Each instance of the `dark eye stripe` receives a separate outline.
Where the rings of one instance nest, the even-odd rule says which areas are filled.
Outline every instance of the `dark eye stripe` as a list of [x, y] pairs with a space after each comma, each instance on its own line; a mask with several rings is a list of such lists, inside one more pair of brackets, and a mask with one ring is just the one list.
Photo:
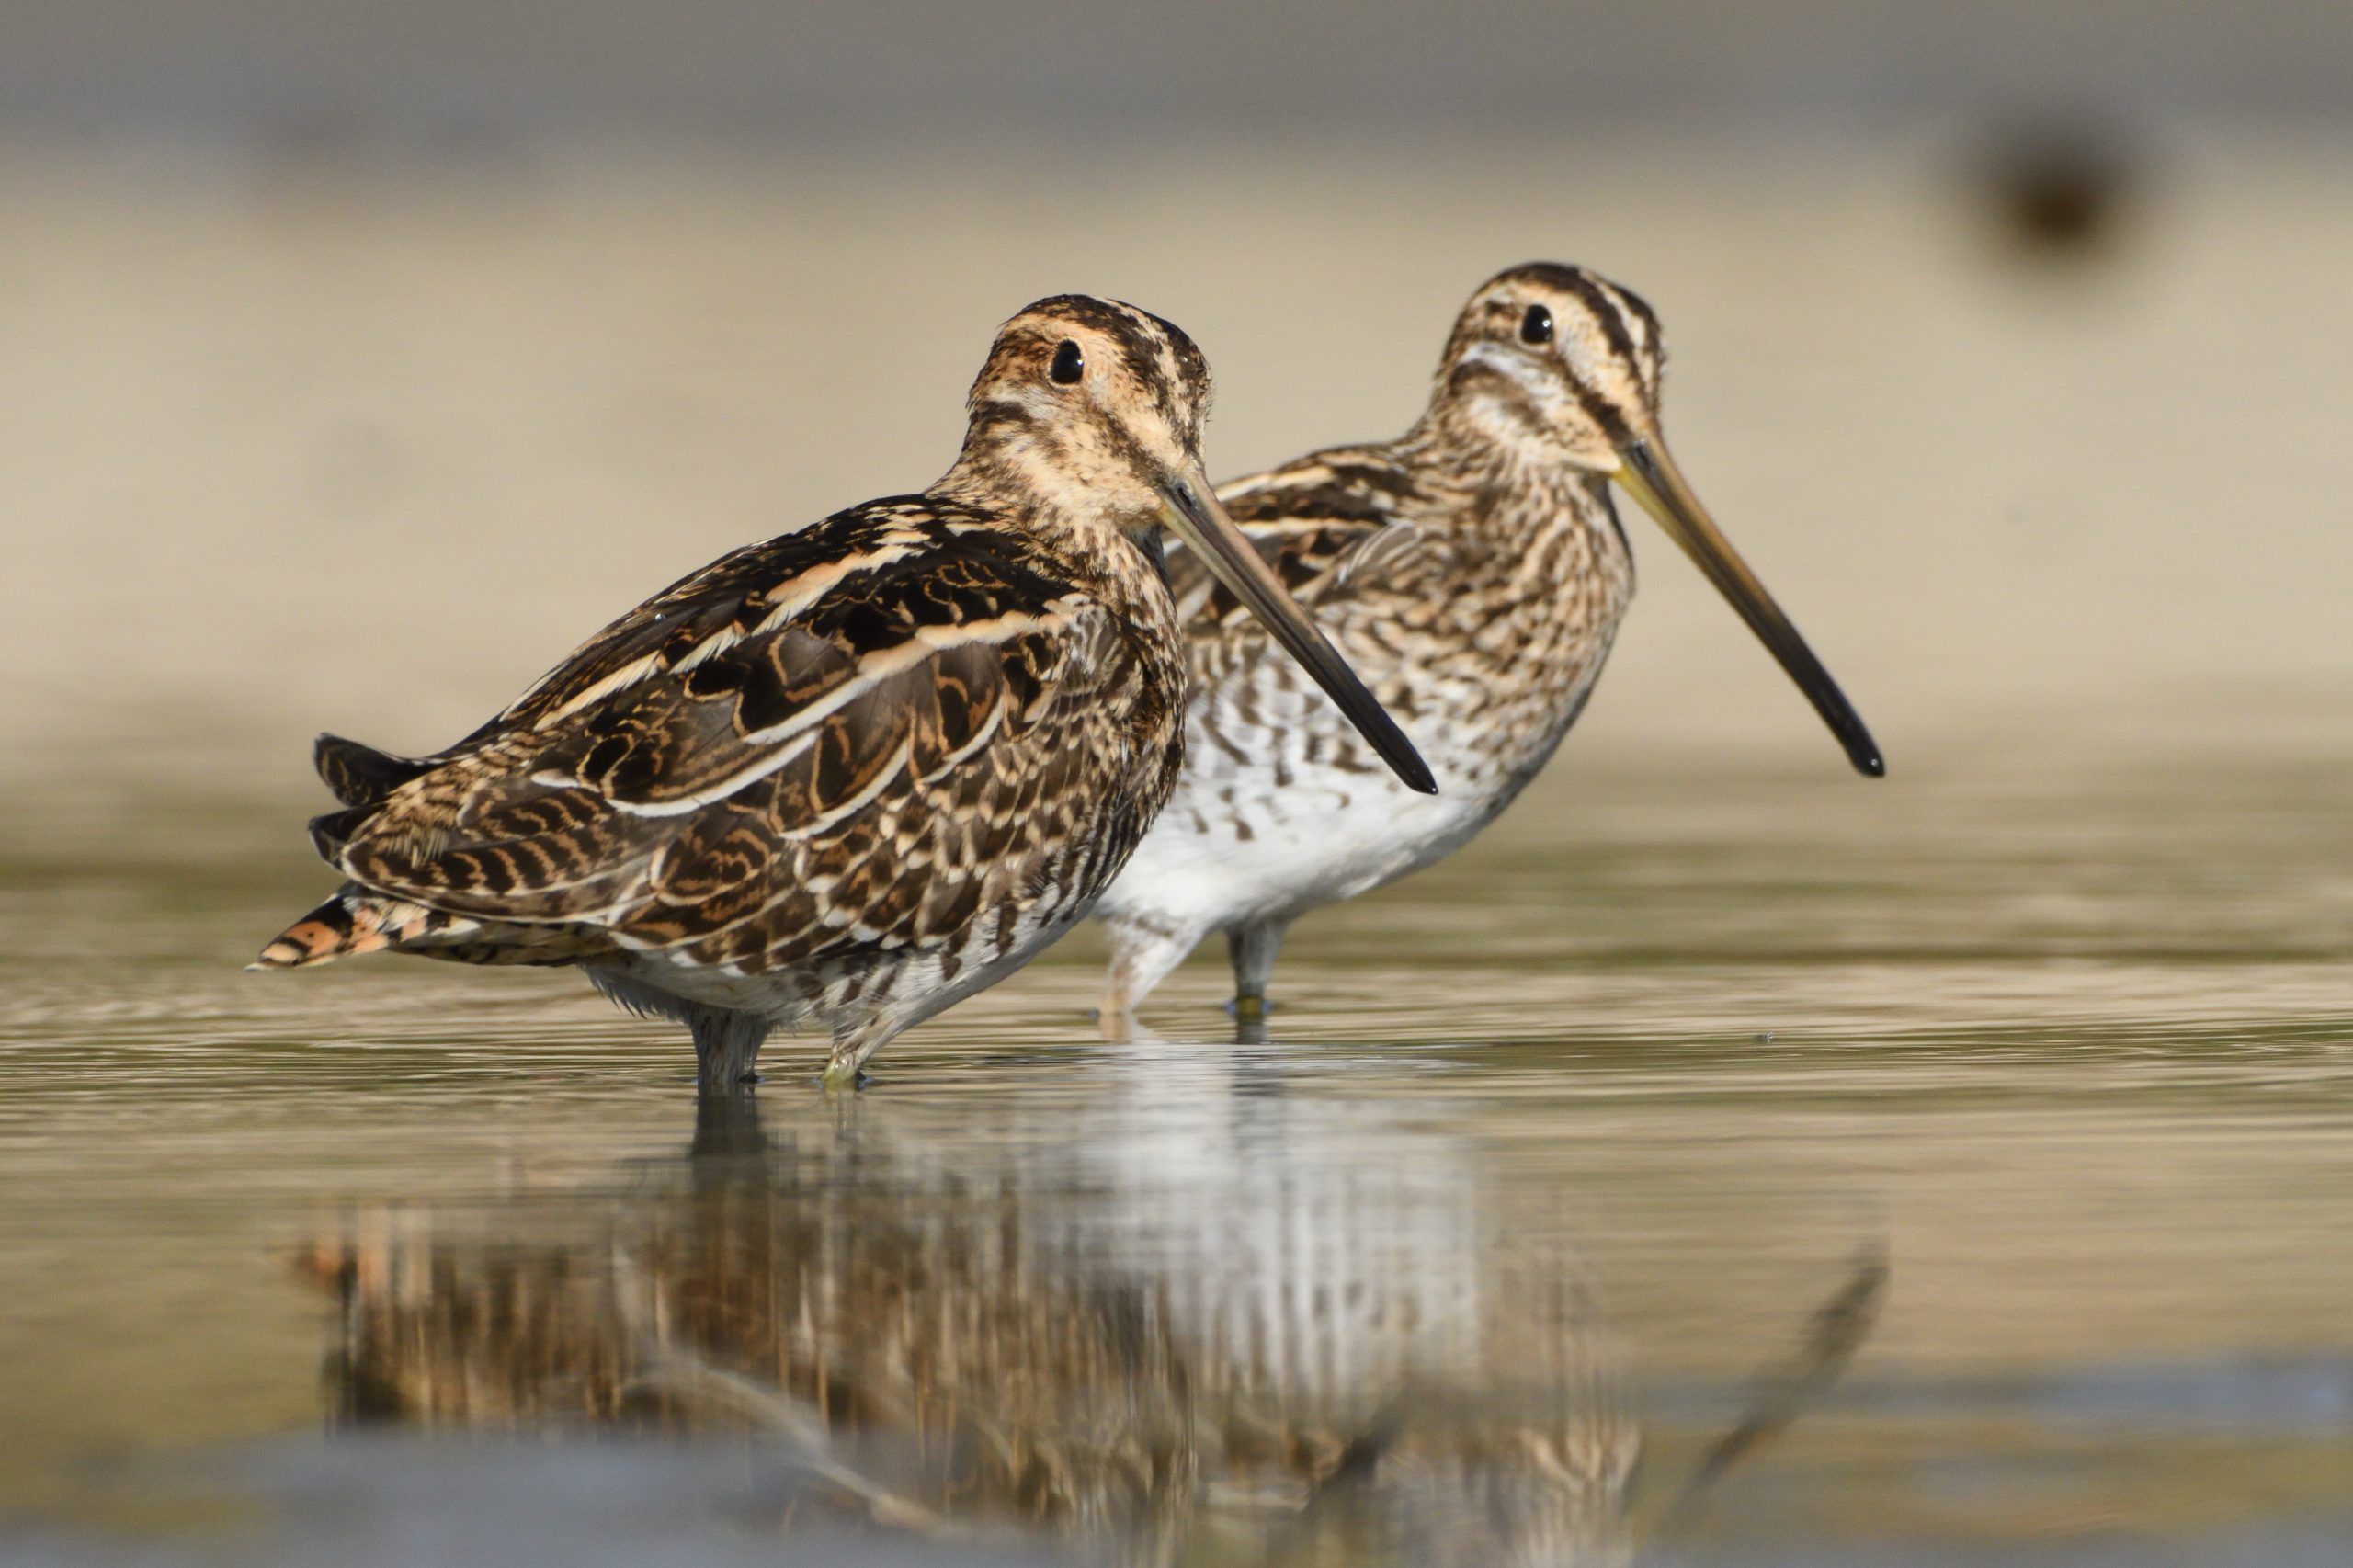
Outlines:
[[1582, 272], [1571, 276], [1570, 285], [1600, 326], [1611, 352], [1629, 367], [1637, 365], [1637, 358], [1623, 311], [1597, 280]]
[[1057, 383], [1066, 385], [1077, 383], [1085, 372], [1085, 358], [1079, 347], [1074, 341], [1064, 339], [1056, 348], [1050, 369], [1051, 379]]
[[1540, 303], [1529, 306], [1521, 321], [1519, 334], [1522, 341], [1533, 345], [1548, 344], [1554, 339], [1554, 324], [1552, 314], [1547, 306]]

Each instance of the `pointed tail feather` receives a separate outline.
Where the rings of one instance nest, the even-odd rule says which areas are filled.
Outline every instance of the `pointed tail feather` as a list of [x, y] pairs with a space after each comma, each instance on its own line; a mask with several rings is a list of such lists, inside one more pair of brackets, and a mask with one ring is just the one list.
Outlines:
[[433, 768], [430, 760], [400, 757], [332, 733], [322, 733], [314, 742], [313, 762], [320, 778], [347, 807], [361, 807], [380, 802], [400, 787]]
[[343, 889], [270, 941], [248, 969], [277, 970], [313, 966], [343, 957], [431, 940], [451, 940], [479, 932], [480, 923], [469, 917], [445, 914], [408, 901], [385, 897], [354, 885]]

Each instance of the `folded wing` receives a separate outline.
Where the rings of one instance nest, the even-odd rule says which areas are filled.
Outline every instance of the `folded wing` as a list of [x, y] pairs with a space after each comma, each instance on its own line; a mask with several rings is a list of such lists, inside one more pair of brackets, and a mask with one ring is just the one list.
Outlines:
[[597, 927], [623, 948], [695, 947], [695, 961], [769, 966], [847, 942], [889, 946], [921, 939], [971, 915], [987, 877], [1016, 873], [1023, 803], [1058, 787], [1051, 756], [1014, 756], [1053, 748], [1074, 648], [1099, 631], [1100, 608], [989, 541], [901, 504], [869, 509], [722, 559], [606, 629], [495, 719], [386, 795], [313, 824], [323, 853], [358, 883], [433, 909], [498, 924], [561, 923]]

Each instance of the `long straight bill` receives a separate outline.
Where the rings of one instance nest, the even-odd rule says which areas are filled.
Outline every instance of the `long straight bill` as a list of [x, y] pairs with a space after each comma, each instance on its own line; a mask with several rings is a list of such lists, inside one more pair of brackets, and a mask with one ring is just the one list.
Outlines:
[[1423, 794], [1437, 794], [1437, 783], [1416, 749], [1290, 596], [1217, 501], [1199, 468], [1162, 485], [1165, 521], [1200, 558], [1218, 581], [1233, 594], [1310, 675], [1406, 786]]
[[1699, 567], [1795, 682], [1841, 744], [1856, 770], [1878, 778], [1885, 772], [1883, 757], [1859, 715], [1781, 608], [1711, 520], [1662, 444], [1639, 437], [1619, 447], [1622, 465], [1615, 477]]

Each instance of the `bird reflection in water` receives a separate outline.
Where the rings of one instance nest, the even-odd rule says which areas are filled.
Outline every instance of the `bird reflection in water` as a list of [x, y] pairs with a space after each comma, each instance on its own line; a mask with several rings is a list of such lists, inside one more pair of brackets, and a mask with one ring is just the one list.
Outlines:
[[[771, 1136], [755, 1098], [706, 1099], [686, 1159], [633, 1170], [623, 1188], [480, 1208], [373, 1206], [341, 1218], [313, 1240], [302, 1261], [341, 1303], [327, 1381], [336, 1424], [540, 1433], [614, 1429], [657, 1436], [752, 1434], [802, 1476], [784, 1517], [971, 1542], [1050, 1540], [1097, 1562], [1578, 1565], [1631, 1561], [1628, 1494], [1641, 1445], [1608, 1333], [1573, 1256], [1517, 1224], [1507, 1243], [1461, 1147], [1269, 1093], [1230, 1096], [1218, 1133], [1143, 1134], [1160, 1109], [1148, 1075], [1129, 1085], [1137, 1135], [1032, 1142], [994, 1163], [946, 1157], [934, 1129], [893, 1125], [888, 1108], [850, 1103], [830, 1123]], [[1868, 1332], [1886, 1271], [1872, 1256], [1824, 1311], [1812, 1342], [1701, 1471], [1719, 1471], [1818, 1396]]]

